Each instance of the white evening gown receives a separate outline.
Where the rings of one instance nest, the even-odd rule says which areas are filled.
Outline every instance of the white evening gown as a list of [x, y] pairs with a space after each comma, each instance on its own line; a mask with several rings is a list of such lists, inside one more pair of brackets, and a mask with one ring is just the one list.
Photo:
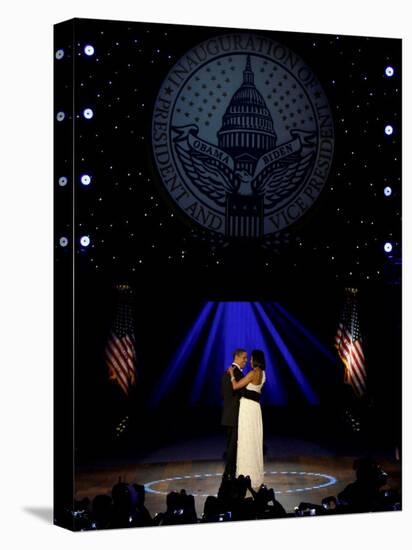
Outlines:
[[[263, 482], [264, 473], [263, 460], [263, 428], [261, 408], [260, 403], [241, 396], [239, 408], [238, 427], [237, 458], [236, 476], [243, 475], [249, 475], [251, 482], [253, 488], [258, 488]], [[258, 392], [260, 394], [266, 378], [264, 370], [261, 385], [256, 385], [249, 383], [246, 387], [247, 390]]]

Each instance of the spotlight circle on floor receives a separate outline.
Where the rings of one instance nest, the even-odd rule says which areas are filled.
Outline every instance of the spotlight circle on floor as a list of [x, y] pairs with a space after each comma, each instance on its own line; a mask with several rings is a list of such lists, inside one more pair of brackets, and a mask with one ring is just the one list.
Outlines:
[[392, 77], [394, 74], [394, 70], [392, 66], [387, 66], [385, 69], [385, 73], [387, 77]]
[[81, 183], [86, 186], [90, 184], [91, 182], [91, 177], [87, 174], [83, 174], [81, 177]]
[[[276, 494], [288, 494], [296, 492], [303, 492], [320, 489], [324, 488], [331, 485], [336, 484], [337, 480], [335, 477], [327, 474], [311, 472], [287, 471], [272, 471], [263, 473], [267, 475], [279, 475], [302, 476], [310, 476], [324, 478], [326, 482], [308, 487], [300, 487], [283, 491], [275, 491]], [[185, 475], [172, 477], [144, 483], [145, 491], [153, 494], [166, 495], [170, 492], [160, 491], [152, 488], [153, 485], [171, 481], [178, 481], [192, 479], [197, 479], [215, 477], [221, 477], [222, 473], [202, 473], [204, 474]], [[206, 494], [196, 494], [196, 496], [207, 497], [212, 495]]]
[[387, 185], [384, 189], [384, 193], [387, 197], [391, 196], [392, 192], [392, 188], [388, 186]]
[[61, 122], [62, 121], [63, 121], [65, 117], [65, 113], [61, 111], [59, 111], [56, 116], [57, 121]]
[[386, 135], [392, 135], [394, 130], [392, 126], [390, 125], [386, 125], [384, 130]]
[[83, 114], [84, 118], [89, 119], [93, 118], [94, 114], [92, 109], [90, 108], [86, 108], [85, 110], [84, 108]]
[[386, 242], [384, 246], [384, 251], [388, 253], [392, 251], [393, 247], [391, 243], [390, 242]]
[[67, 185], [68, 181], [68, 178], [64, 176], [63, 176], [61, 177], [60, 177], [58, 181], [59, 185], [63, 187]]
[[59, 60], [63, 58], [64, 56], [64, 50], [62, 49], [58, 49], [55, 54], [56, 59]]
[[80, 240], [81, 245], [85, 247], [89, 246], [90, 242], [90, 240], [89, 236], [85, 235], [86, 236], [82, 236]]
[[68, 239], [65, 237], [61, 237], [59, 241], [60, 246], [65, 247], [68, 245]]
[[84, 53], [89, 56], [91, 56], [94, 54], [94, 50], [95, 51], [93, 46], [89, 44], [87, 44], [84, 48]]

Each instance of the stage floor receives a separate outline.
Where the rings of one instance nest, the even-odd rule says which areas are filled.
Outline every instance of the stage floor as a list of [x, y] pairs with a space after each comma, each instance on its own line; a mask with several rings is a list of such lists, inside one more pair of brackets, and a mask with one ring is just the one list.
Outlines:
[[[97, 494], [111, 494], [111, 490], [121, 477], [122, 482], [143, 484], [146, 488], [146, 505], [152, 516], [166, 509], [166, 496], [168, 492], [184, 489], [195, 496], [196, 509], [198, 517], [202, 515], [204, 503], [208, 495], [216, 495], [219, 487], [224, 466], [221, 456], [225, 441], [222, 437], [213, 437], [189, 441], [161, 449], [137, 459], [128, 458], [110, 462], [102, 460], [97, 463], [81, 465], [77, 470], [75, 499], [88, 497], [92, 500]], [[363, 455], [353, 453], [353, 449], [345, 453], [341, 450], [337, 453], [309, 441], [298, 440], [291, 438], [271, 438], [266, 440], [265, 471], [264, 483], [275, 490], [276, 498], [288, 512], [293, 512], [295, 506], [304, 501], [319, 504], [324, 497], [338, 494], [349, 483], [355, 480], [353, 460]], [[401, 489], [401, 463], [395, 459], [395, 453], [373, 453], [373, 458], [378, 461], [389, 476], [388, 488]]]

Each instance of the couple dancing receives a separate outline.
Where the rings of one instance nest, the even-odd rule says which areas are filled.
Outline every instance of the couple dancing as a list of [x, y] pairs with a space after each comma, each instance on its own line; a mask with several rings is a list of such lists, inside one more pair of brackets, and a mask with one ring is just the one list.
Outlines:
[[226, 464], [223, 476], [227, 479], [232, 479], [241, 475], [250, 477], [252, 487], [258, 489], [263, 482], [264, 471], [263, 466], [263, 428], [260, 401], [261, 391], [266, 379], [264, 353], [260, 350], [252, 351], [250, 364], [252, 369], [246, 376], [242, 372], [247, 362], [247, 351], [239, 348], [235, 350], [231, 367], [225, 372], [222, 378], [223, 411], [221, 424], [227, 428]]

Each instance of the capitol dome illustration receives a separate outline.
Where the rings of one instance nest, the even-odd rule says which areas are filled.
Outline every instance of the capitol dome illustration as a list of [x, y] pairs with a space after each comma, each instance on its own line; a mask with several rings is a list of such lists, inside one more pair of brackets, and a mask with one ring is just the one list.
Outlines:
[[229, 154], [235, 159], [235, 169], [240, 170], [245, 170], [252, 176], [258, 159], [265, 153], [275, 148], [277, 139], [272, 118], [262, 95], [257, 89], [254, 82], [254, 74], [251, 67], [250, 55], [248, 55], [245, 69], [243, 73], [243, 83], [233, 96], [223, 116], [222, 126], [218, 133], [218, 146]]

